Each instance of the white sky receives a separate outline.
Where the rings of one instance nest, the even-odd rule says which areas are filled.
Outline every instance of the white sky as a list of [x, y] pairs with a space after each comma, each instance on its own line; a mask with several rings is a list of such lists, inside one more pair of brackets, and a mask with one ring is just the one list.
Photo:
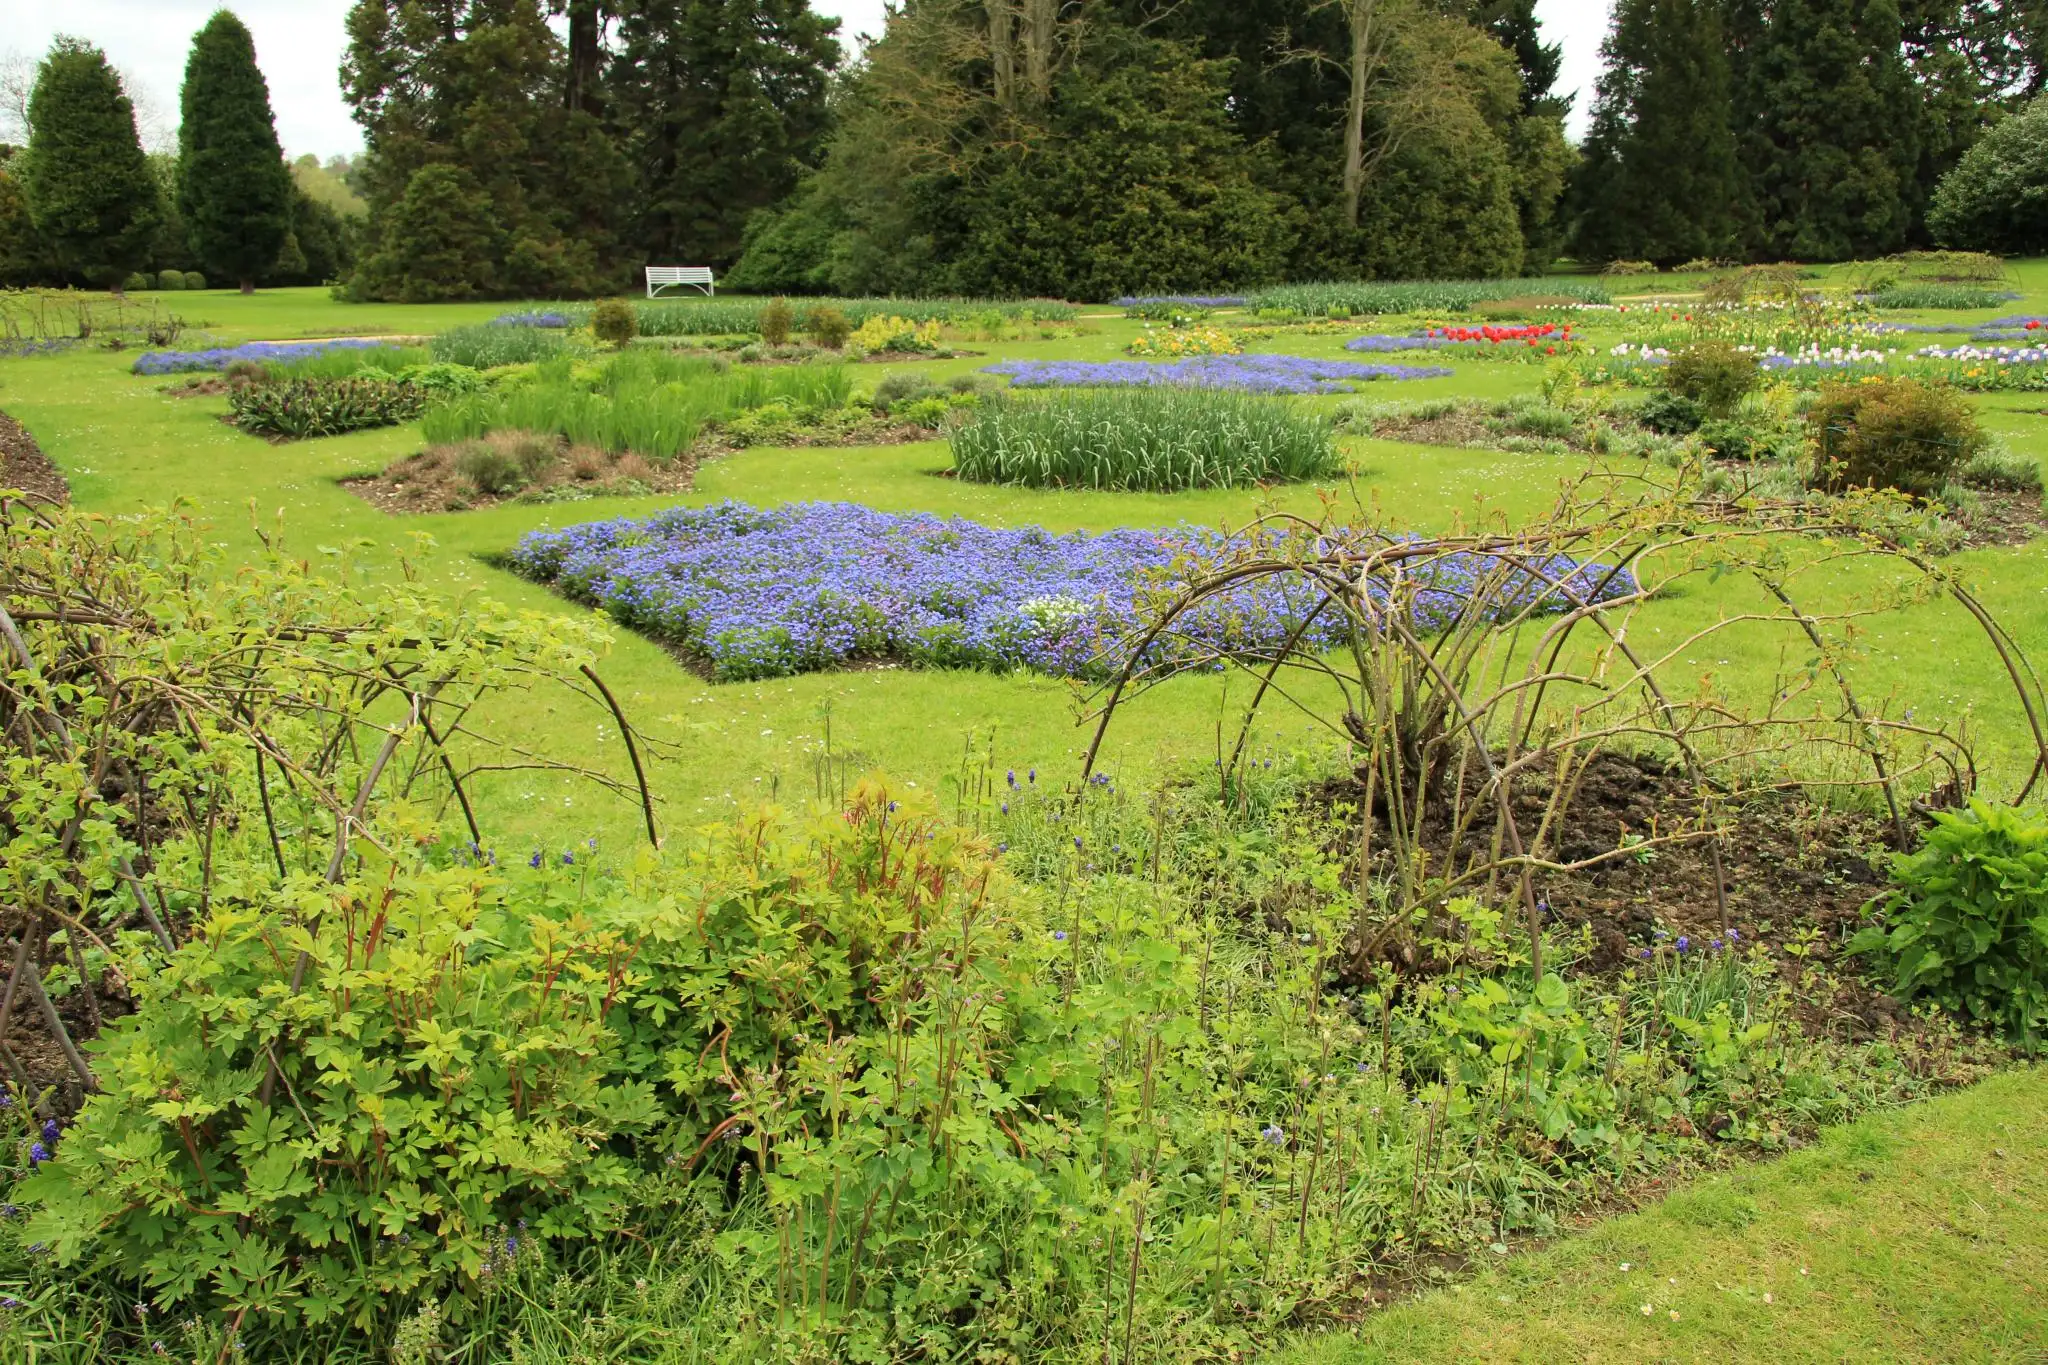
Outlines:
[[[174, 132], [176, 103], [191, 35], [220, 4], [217, 0], [0, 0], [0, 56], [40, 57], [56, 33], [73, 34], [98, 44], [135, 85], [140, 105], [158, 111], [160, 125]], [[361, 148], [361, 136], [340, 96], [337, 72], [345, 42], [342, 24], [351, 0], [238, 0], [230, 5], [253, 31], [259, 63], [267, 76], [282, 144], [290, 155], [351, 153]], [[1611, 0], [1538, 0], [1546, 38], [1566, 47], [1560, 91], [1578, 92], [1571, 125], [1575, 134], [1583, 128]], [[883, 0], [813, 0], [814, 9], [842, 20], [842, 38], [881, 31]]]

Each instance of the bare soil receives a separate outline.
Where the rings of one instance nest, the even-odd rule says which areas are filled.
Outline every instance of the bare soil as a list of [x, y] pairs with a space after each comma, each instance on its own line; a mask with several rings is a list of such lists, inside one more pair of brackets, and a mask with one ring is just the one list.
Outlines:
[[21, 424], [5, 414], [0, 412], [0, 488], [20, 489], [32, 499], [62, 505], [69, 503], [68, 483]]
[[1974, 490], [1981, 501], [1981, 507], [1952, 517], [1965, 531], [1964, 548], [2007, 547], [2027, 544], [2048, 529], [2048, 509], [2044, 509], [2042, 493], [2029, 491], [1979, 488]]

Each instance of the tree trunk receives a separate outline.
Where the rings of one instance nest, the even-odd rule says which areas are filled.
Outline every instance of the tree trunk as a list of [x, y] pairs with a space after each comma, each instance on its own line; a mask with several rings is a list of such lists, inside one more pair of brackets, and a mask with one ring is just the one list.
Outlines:
[[239, 283], [239, 292], [244, 295], [252, 295], [255, 291], [255, 285], [252, 279], [242, 279]]
[[1025, 81], [1033, 100], [1041, 106], [1049, 100], [1053, 50], [1056, 38], [1058, 0], [1023, 0], [1023, 35], [1025, 46]]
[[598, 90], [601, 55], [601, 22], [597, 0], [570, 0], [567, 7], [568, 29], [568, 68], [565, 92], [565, 108], [598, 114], [601, 103]]
[[1345, 129], [1343, 184], [1347, 226], [1357, 227], [1363, 179], [1363, 143], [1367, 88], [1370, 75], [1370, 55], [1375, 0], [1347, 0], [1347, 15], [1352, 42], [1349, 67], [1350, 83]]
[[993, 76], [995, 103], [1006, 110], [1015, 110], [1014, 13], [1009, 0], [985, 0], [989, 26], [989, 47]]

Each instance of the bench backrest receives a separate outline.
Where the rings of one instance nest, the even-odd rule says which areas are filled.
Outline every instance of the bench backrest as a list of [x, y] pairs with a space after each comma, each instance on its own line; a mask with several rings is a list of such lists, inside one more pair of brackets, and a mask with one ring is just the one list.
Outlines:
[[673, 286], [695, 286], [710, 294], [714, 287], [713, 270], [707, 267], [667, 266], [649, 266], [645, 268], [647, 295], [652, 299], [660, 289]]

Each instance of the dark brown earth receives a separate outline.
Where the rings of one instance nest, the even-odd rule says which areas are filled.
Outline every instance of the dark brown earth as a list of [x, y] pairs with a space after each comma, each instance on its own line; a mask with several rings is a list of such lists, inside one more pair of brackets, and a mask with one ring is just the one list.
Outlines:
[[563, 457], [520, 493], [501, 495], [483, 492], [460, 473], [444, 448], [429, 449], [396, 462], [380, 473], [341, 480], [342, 487], [387, 513], [397, 515], [477, 510], [519, 500], [524, 494], [558, 489], [578, 490], [593, 497], [641, 495], [687, 491], [693, 486], [697, 460], [694, 452], [660, 465], [631, 455], [613, 456], [585, 448], [565, 448]]
[[0, 412], [0, 488], [20, 489], [34, 499], [63, 505], [69, 502], [69, 488], [64, 478], [21, 424]]

